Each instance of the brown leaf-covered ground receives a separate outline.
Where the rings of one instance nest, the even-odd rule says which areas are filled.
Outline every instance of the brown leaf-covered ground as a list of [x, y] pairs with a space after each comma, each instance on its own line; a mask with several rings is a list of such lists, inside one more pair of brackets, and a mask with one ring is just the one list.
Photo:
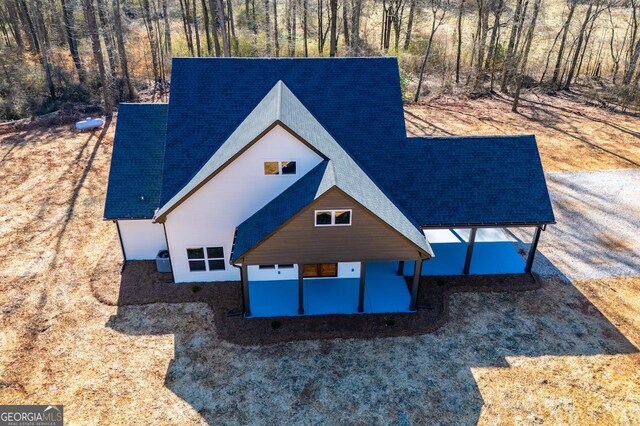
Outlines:
[[[78, 134], [64, 127], [0, 135], [0, 403], [64, 403], [67, 424], [296, 424], [307, 423], [428, 424], [639, 424], [640, 418], [640, 282], [637, 276], [571, 282], [549, 277], [540, 289], [521, 293], [465, 293], [451, 296], [449, 321], [435, 332], [419, 336], [291, 342], [274, 345], [240, 346], [221, 340], [215, 314], [206, 303], [162, 303], [116, 307], [92, 287], [96, 274], [108, 273], [100, 261], [113, 246], [114, 226], [101, 220], [113, 132], [113, 122], [105, 132]], [[640, 161], [638, 142], [640, 120], [560, 99], [544, 98], [541, 105], [525, 103], [520, 115], [509, 112], [509, 106], [500, 100], [471, 101], [444, 99], [428, 106], [407, 106], [407, 121], [411, 134], [536, 133], [547, 171], [566, 171], [635, 168]], [[612, 243], [603, 239], [603, 250]]]

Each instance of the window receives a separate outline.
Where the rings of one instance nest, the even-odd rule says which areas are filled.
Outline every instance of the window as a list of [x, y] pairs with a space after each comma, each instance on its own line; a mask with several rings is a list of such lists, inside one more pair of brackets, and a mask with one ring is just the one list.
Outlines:
[[262, 270], [266, 270], [285, 269], [291, 269], [295, 266], [292, 264], [271, 264], [269, 265], [259, 265], [259, 269]]
[[348, 209], [342, 209], [340, 210], [319, 210], [315, 211], [315, 226], [351, 226], [351, 216], [352, 210]]
[[266, 269], [275, 269], [276, 267], [276, 265], [274, 264], [270, 265], [259, 265], [259, 269], [263, 270]]
[[296, 161], [264, 161], [264, 175], [295, 175], [297, 172]]
[[296, 173], [296, 162], [294, 161], [283, 161], [282, 163], [281, 161], [281, 166], [282, 174], [285, 175], [295, 175]]
[[321, 264], [304, 264], [303, 269], [303, 277], [313, 278], [314, 277], [337, 277], [337, 263], [325, 263]]
[[264, 162], [264, 174], [267, 175], [278, 175], [279, 173], [279, 163], [274, 161], [275, 162]]
[[208, 247], [204, 248], [200, 247], [198, 248], [188, 248], [187, 251], [188, 262], [190, 271], [207, 271], [225, 270], [224, 252], [223, 247]]

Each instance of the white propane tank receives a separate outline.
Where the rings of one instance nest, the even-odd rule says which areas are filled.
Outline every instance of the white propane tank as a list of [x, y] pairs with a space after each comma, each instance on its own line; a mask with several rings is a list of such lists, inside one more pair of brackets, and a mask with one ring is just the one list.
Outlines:
[[97, 128], [101, 127], [104, 123], [104, 120], [100, 118], [96, 118], [88, 117], [86, 119], [75, 123], [75, 128], [78, 130], [85, 130]]

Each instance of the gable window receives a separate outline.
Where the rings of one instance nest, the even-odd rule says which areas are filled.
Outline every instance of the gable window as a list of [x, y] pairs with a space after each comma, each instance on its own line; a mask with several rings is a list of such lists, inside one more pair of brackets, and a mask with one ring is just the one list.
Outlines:
[[315, 210], [315, 226], [351, 226], [351, 219], [352, 209], [341, 209], [339, 210]]
[[297, 172], [296, 161], [264, 161], [264, 175], [295, 175]]
[[199, 247], [197, 248], [188, 248], [187, 251], [188, 262], [190, 271], [210, 271], [225, 270], [224, 250], [223, 247]]

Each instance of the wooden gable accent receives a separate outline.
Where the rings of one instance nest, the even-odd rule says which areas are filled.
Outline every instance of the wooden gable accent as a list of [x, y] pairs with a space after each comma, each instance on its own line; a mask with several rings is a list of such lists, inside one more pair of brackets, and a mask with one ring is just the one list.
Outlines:
[[[328, 191], [292, 218], [272, 234], [245, 254], [242, 262], [246, 264], [307, 263], [328, 263], [379, 260], [401, 260], [418, 259], [429, 255], [420, 252], [418, 247], [339, 189], [334, 187]], [[352, 209], [351, 226], [315, 226], [315, 210]]]

